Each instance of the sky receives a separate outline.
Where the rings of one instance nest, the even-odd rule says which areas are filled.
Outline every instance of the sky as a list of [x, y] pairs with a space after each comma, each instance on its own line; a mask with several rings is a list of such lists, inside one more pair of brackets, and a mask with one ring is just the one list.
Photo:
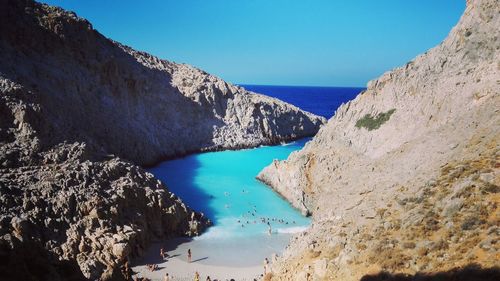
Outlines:
[[139, 50], [148, 52], [163, 59], [193, 65], [233, 83], [240, 84], [323, 86], [365, 86], [368, 81], [395, 67], [402, 65], [441, 42], [457, 22], [465, 8], [465, 0], [153, 0], [146, 1], [114, 0], [43, 0], [43, 2], [70, 10], [89, 20], [98, 31], [108, 37]]

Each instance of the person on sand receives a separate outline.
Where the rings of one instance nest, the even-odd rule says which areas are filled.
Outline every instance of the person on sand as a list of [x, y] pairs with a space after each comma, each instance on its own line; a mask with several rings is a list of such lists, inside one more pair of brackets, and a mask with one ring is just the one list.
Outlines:
[[191, 249], [188, 249], [188, 253], [187, 251], [188, 255], [188, 261], [190, 264], [192, 260], [192, 256]]
[[211, 281], [211, 278], [208, 276], [207, 275], [206, 281]]
[[123, 273], [126, 278], [126, 280], [130, 280], [131, 273], [128, 260], [127, 260], [124, 265]]
[[164, 277], [163, 281], [170, 281], [170, 278], [168, 273], [166, 273]]
[[165, 259], [165, 254], [163, 246], [160, 250], [160, 255], [162, 259]]
[[196, 270], [194, 277], [194, 281], [199, 281], [200, 280], [200, 276], [198, 272]]
[[269, 262], [270, 261], [266, 258], [265, 257], [264, 264], [264, 275], [268, 274], [267, 273]]

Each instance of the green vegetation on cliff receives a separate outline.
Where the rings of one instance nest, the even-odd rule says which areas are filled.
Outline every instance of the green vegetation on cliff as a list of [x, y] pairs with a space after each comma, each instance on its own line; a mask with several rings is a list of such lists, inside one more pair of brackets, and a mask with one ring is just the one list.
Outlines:
[[390, 119], [391, 115], [397, 110], [393, 108], [393, 109], [389, 110], [389, 111], [377, 114], [375, 117], [370, 114], [367, 114], [362, 118], [357, 121], [355, 126], [358, 128], [364, 127], [365, 128], [369, 131], [374, 130], [380, 128], [380, 126]]

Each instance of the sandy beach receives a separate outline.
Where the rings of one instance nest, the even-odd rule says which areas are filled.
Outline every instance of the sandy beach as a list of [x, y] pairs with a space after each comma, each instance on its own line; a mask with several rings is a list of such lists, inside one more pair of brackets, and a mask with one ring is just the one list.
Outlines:
[[[166, 273], [170, 275], [170, 280], [194, 280], [194, 275], [196, 271], [200, 274], [200, 280], [206, 280], [206, 276], [210, 276], [211, 280], [228, 280], [232, 279], [239, 280], [250, 280], [259, 279], [264, 272], [263, 262], [266, 256], [270, 261], [274, 253], [286, 244], [291, 235], [273, 235], [276, 237], [270, 237], [267, 243], [258, 249], [250, 248], [246, 246], [251, 240], [243, 241], [236, 243], [233, 241], [222, 241], [218, 240], [208, 241], [204, 239], [197, 240], [180, 238], [171, 240], [164, 243], [157, 243], [151, 246], [145, 255], [140, 259], [135, 261], [132, 268], [138, 277], [144, 277], [154, 280], [162, 280]], [[162, 260], [159, 254], [162, 247], [169, 256]], [[187, 251], [190, 248], [192, 252], [192, 263], [187, 262]], [[158, 269], [154, 271], [150, 271], [147, 266], [149, 264], [158, 264]], [[275, 248], [268, 247], [267, 244], [274, 244]]]
[[[203, 153], [165, 162], [149, 170], [153, 174], [168, 183], [170, 189], [180, 196], [192, 207], [203, 212], [215, 223], [200, 236], [191, 239], [179, 238], [152, 245], [141, 258], [132, 262], [133, 271], [140, 277], [144, 277], [154, 280], [162, 280], [167, 272], [171, 276], [170, 280], [194, 280], [194, 275], [197, 270], [202, 281], [208, 276], [213, 280], [250, 280], [259, 279], [264, 272], [264, 259], [268, 258], [270, 262], [276, 254], [281, 254], [294, 234], [304, 231], [310, 225], [310, 219], [305, 217], [271, 189], [255, 179], [259, 171], [274, 159], [283, 159], [292, 152], [302, 147], [307, 140], [300, 140], [285, 146], [262, 147], [253, 149], [207, 153]], [[164, 260], [159, 256], [161, 247], [170, 256]], [[157, 264], [159, 269], [152, 272], [148, 269], [147, 264]], [[192, 253], [192, 263], [187, 263], [187, 253], [190, 248]], [[273, 235], [268, 235], [270, 229]]]

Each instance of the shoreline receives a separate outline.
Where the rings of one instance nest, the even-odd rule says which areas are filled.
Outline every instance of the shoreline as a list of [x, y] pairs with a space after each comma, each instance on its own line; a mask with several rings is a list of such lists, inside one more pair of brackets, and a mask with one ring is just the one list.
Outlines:
[[228, 147], [222, 146], [214, 146], [191, 150], [185, 151], [183, 153], [179, 153], [166, 156], [161, 156], [157, 159], [153, 161], [142, 164], [137, 164], [129, 160], [122, 158], [125, 160], [131, 162], [131, 163], [140, 167], [145, 170], [148, 170], [155, 167], [159, 165], [163, 162], [180, 159], [191, 156], [197, 154], [216, 152], [231, 151], [236, 151], [253, 149], [261, 147], [269, 146], [273, 146], [286, 145], [291, 143], [297, 141], [308, 138], [312, 138], [318, 133], [317, 133], [294, 137], [288, 136], [284, 137], [280, 139], [275, 139], [267, 141], [264, 141], [254, 145], [245, 145], [245, 144], [229, 146]]
[[[146, 278], [152, 281], [162, 281], [166, 273], [168, 273], [171, 281], [176, 281], [193, 280], [196, 271], [200, 274], [200, 280], [205, 280], [209, 275], [212, 280], [259, 280], [263, 277], [264, 271], [264, 259], [266, 256], [270, 261], [275, 254], [267, 255], [260, 261], [261, 252], [252, 250], [252, 252], [257, 252], [253, 257], [248, 256], [249, 252], [244, 251], [245, 245], [236, 244], [232, 249], [226, 249], [217, 252], [218, 244], [205, 241], [196, 240], [188, 238], [176, 238], [160, 243], [155, 243], [151, 245], [141, 258], [136, 259], [132, 263], [133, 278]], [[236, 263], [224, 262], [227, 259], [233, 260], [234, 257], [238, 258], [243, 258], [243, 263], [236, 261]], [[191, 249], [193, 254], [192, 258], [192, 262], [188, 262], [187, 257], [187, 249]], [[164, 260], [160, 256], [160, 249], [163, 247], [168, 256]], [[154, 264], [158, 266], [157, 270], [152, 271], [148, 269], [148, 264]], [[290, 238], [290, 235], [282, 235], [277, 239]], [[287, 245], [290, 239], [286, 239]], [[228, 243], [235, 243], [228, 240]], [[201, 243], [205, 243], [204, 247]]]

